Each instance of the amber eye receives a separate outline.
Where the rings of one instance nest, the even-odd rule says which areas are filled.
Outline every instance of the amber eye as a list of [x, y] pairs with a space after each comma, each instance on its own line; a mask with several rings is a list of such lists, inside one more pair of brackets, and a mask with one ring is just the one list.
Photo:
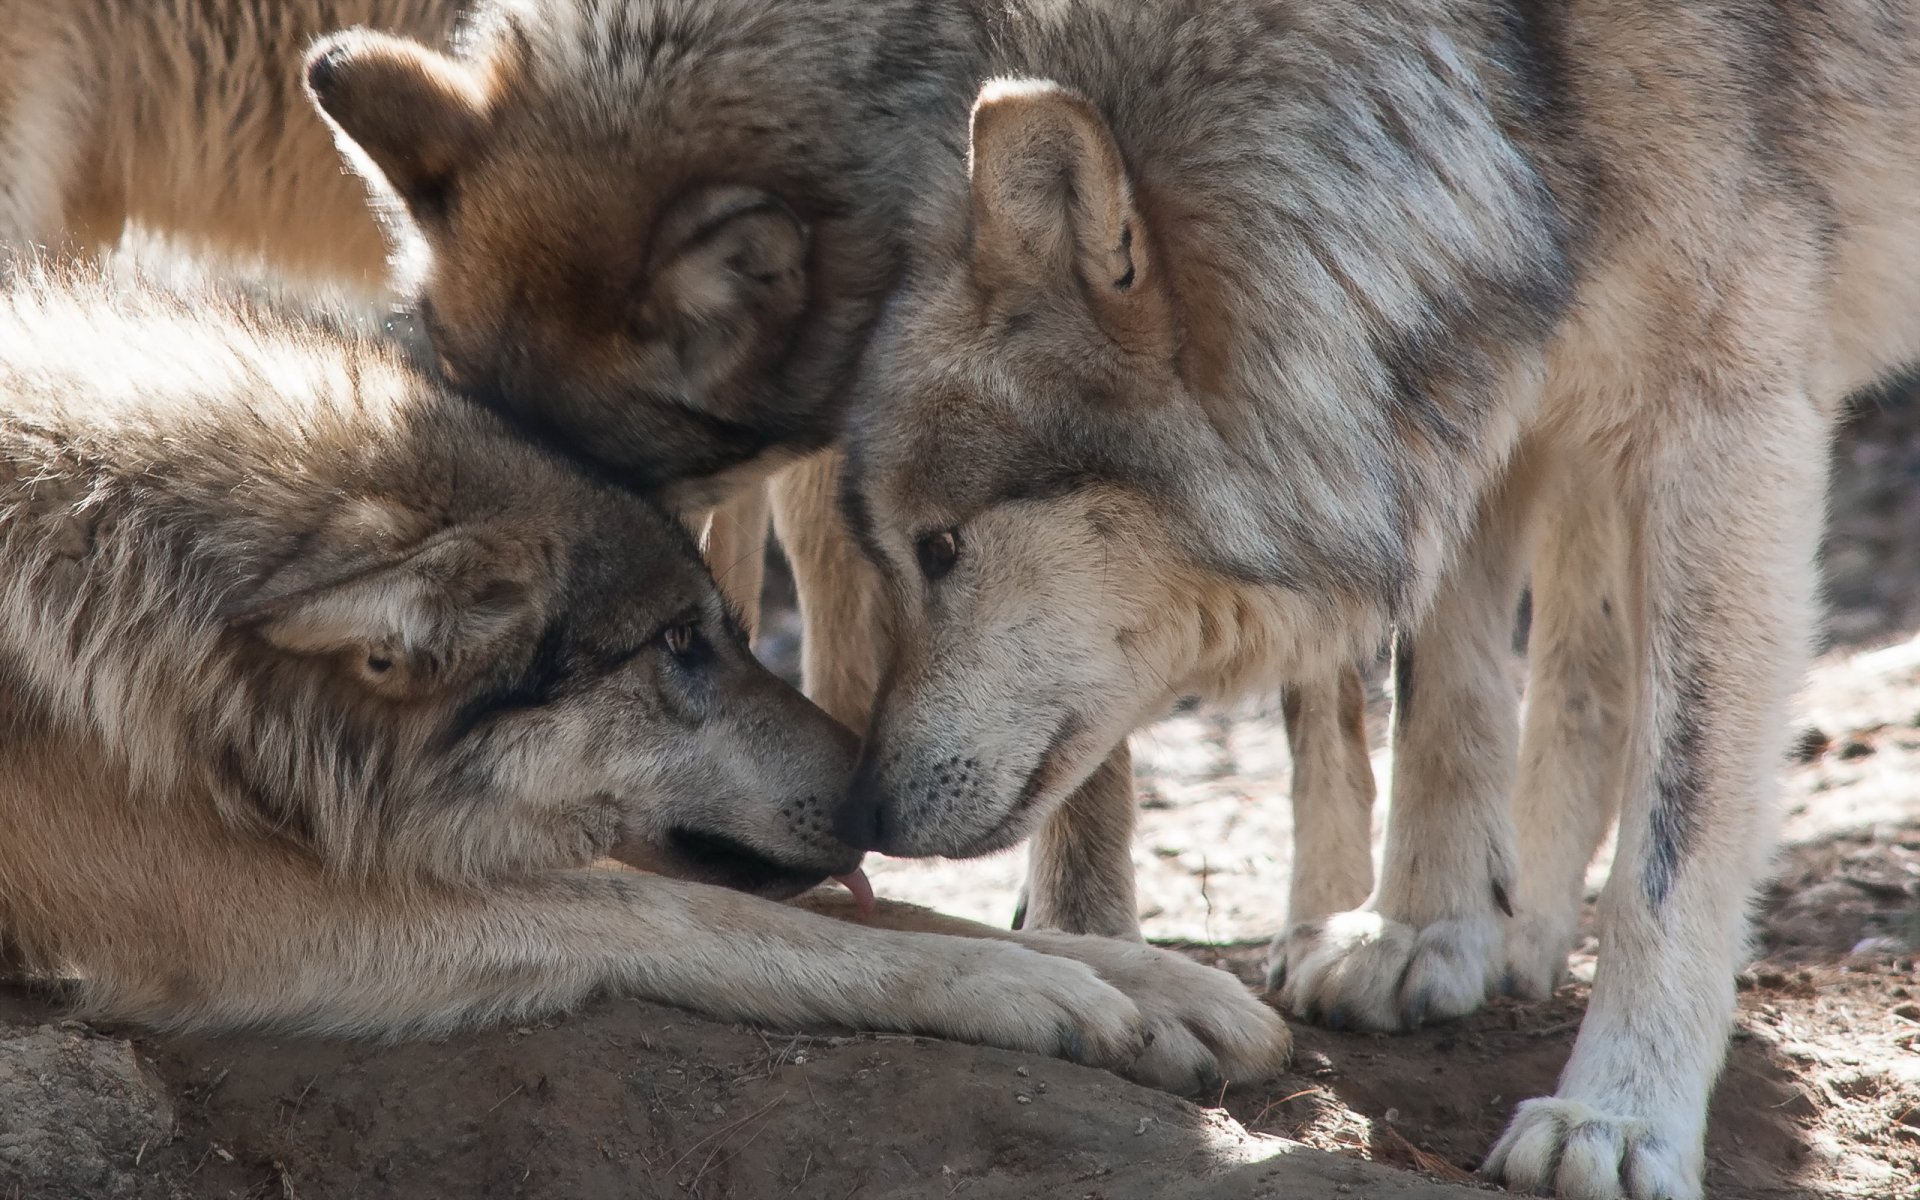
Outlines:
[[957, 560], [959, 549], [957, 534], [954, 530], [942, 530], [922, 536], [916, 544], [916, 553], [919, 564], [925, 576], [930, 580], [939, 580], [951, 571]]
[[684, 660], [697, 656], [702, 644], [697, 628], [692, 623], [683, 622], [668, 627], [661, 633], [661, 640], [666, 650], [676, 658]]

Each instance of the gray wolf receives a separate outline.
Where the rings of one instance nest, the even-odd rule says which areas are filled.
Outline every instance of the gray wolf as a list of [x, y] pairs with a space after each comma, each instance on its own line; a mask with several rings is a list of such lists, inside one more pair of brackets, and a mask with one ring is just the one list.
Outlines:
[[1056, 933], [966, 938], [839, 922], [771, 902], [857, 868], [861, 853], [834, 839], [826, 819], [854, 764], [854, 737], [759, 665], [677, 521], [630, 493], [583, 475], [412, 368], [391, 345], [342, 333], [327, 320], [223, 299], [27, 272], [0, 300], [0, 877], [0, 938], [40, 969], [77, 975], [86, 1012], [179, 1029], [259, 1024], [327, 1034], [411, 1035], [561, 1008], [596, 990], [618, 989], [732, 1019], [916, 1031], [1071, 1057], [1180, 1090], [1267, 1071], [1288, 1048], [1280, 1018], [1229, 975], [1150, 948]]
[[[1225, 696], [1332, 669], [1396, 631], [1395, 785], [1381, 878], [1366, 904], [1279, 937], [1271, 965], [1290, 1007], [1333, 1024], [1392, 1030], [1470, 1010], [1496, 988], [1543, 995], [1561, 976], [1578, 915], [1581, 870], [1610, 826], [1619, 849], [1600, 907], [1601, 957], [1588, 1014], [1555, 1096], [1523, 1101], [1486, 1167], [1509, 1184], [1575, 1196], [1700, 1197], [1707, 1098], [1725, 1052], [1748, 899], [1766, 856], [1785, 705], [1806, 657], [1829, 425], [1844, 396], [1920, 351], [1920, 15], [1904, 4], [1476, 3], [1014, 2], [980, 19], [972, 107], [929, 161], [905, 164], [921, 193], [913, 269], [882, 321], [848, 436], [848, 516], [891, 591], [892, 653], [842, 831], [889, 853], [965, 853], [1063, 803], [1126, 734], [1185, 694]], [[1504, 665], [1516, 595], [1530, 571], [1535, 609], [1523, 749]]]
[[[387, 274], [430, 334], [449, 376], [537, 439], [605, 478], [654, 491], [707, 532], [706, 557], [751, 631], [757, 613], [769, 477], [804, 458], [773, 481], [774, 518], [802, 586], [807, 691], [836, 718], [862, 729], [884, 654], [879, 582], [839, 525], [831, 453], [869, 327], [900, 272], [921, 162], [943, 157], [971, 96], [972, 16], [900, 0], [796, 4], [752, 0], [627, 0], [621, 3], [422, 0], [200, 0], [168, 5], [0, 0], [0, 242], [87, 251], [112, 242], [130, 219], [191, 246], [262, 258], [283, 271], [370, 290]], [[1356, 905], [1372, 883], [1367, 821], [1375, 793], [1351, 674], [1290, 686], [1298, 826], [1316, 851], [1299, 857], [1290, 905], [1296, 919]], [[1124, 746], [1036, 831], [1027, 924], [1137, 936], [1130, 853], [1134, 793]], [[328, 128], [375, 198], [338, 164]]]

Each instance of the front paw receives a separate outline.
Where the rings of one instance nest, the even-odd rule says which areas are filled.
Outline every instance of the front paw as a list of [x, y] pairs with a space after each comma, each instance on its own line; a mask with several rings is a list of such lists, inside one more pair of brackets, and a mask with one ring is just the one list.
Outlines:
[[1483, 1173], [1515, 1190], [1547, 1192], [1572, 1200], [1700, 1200], [1704, 1192], [1699, 1154], [1686, 1154], [1680, 1125], [1619, 1116], [1580, 1102], [1556, 1097], [1523, 1101], [1483, 1167]]
[[1333, 1028], [1394, 1032], [1416, 1027], [1425, 1021], [1458, 1017], [1479, 1007], [1489, 995], [1501, 960], [1501, 930], [1493, 918], [1452, 918], [1417, 929], [1363, 909], [1298, 925], [1274, 940], [1269, 952], [1268, 987], [1279, 989], [1282, 1004], [1296, 1014]]
[[972, 940], [959, 943], [959, 961], [954, 963], [950, 978], [923, 993], [935, 1008], [921, 1024], [926, 1031], [941, 1036], [1059, 1058], [1129, 1074], [1149, 1049], [1148, 1023], [1138, 1004], [1083, 963], [1034, 951], [1008, 941]]
[[1043, 952], [1084, 962], [1138, 1006], [1152, 1041], [1141, 1056], [1119, 1072], [1138, 1082], [1182, 1094], [1216, 1094], [1226, 1082], [1262, 1079], [1282, 1069], [1291, 1054], [1291, 1036], [1281, 1016], [1229, 973], [1199, 964], [1174, 953], [1132, 942], [1036, 931], [1022, 936], [1021, 943]]

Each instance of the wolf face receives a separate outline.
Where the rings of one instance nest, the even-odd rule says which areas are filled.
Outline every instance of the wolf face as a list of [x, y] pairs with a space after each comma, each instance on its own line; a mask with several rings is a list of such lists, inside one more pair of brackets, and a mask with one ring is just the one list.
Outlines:
[[[756, 82], [770, 68], [795, 73], [776, 45], [714, 28], [766, 16], [666, 7], [619, 17], [560, 6], [531, 15], [506, 2], [489, 6], [454, 55], [389, 35], [357, 30], [321, 41], [308, 58], [308, 89], [350, 158], [424, 251], [408, 287], [449, 377], [530, 432], [601, 472], [663, 493], [680, 510], [708, 506], [834, 435], [841, 388], [890, 265], [881, 249], [843, 235], [849, 203], [835, 190], [858, 187], [804, 124], [767, 113]], [[682, 70], [670, 58], [681, 41], [704, 47], [698, 71]], [[825, 74], [803, 86], [832, 88]]]
[[[414, 752], [393, 754], [389, 846], [403, 856], [419, 808], [473, 827], [473, 837], [453, 840], [471, 853], [500, 812], [550, 809], [555, 851], [584, 859], [606, 854], [671, 875], [783, 897], [854, 868], [860, 856], [828, 835], [826, 817], [850, 770], [854, 738], [761, 667], [676, 523], [629, 496], [561, 487], [556, 494], [571, 503], [545, 520], [495, 513], [393, 548], [369, 544], [369, 503], [329, 521], [306, 554], [280, 569], [230, 615], [247, 660], [272, 689], [351, 715], [323, 728], [346, 732], [350, 748], [377, 754], [369, 724], [404, 733]], [[493, 859], [537, 868], [547, 848], [530, 846]], [[389, 511], [384, 525], [403, 528], [417, 512]], [[532, 509], [540, 491], [514, 491]], [[463, 874], [460, 863], [440, 863], [442, 874]]]
[[1016, 842], [1082, 781], [1116, 743], [1184, 695], [1229, 687], [1252, 640], [1263, 663], [1327, 660], [1340, 640], [1293, 586], [1305, 569], [1278, 544], [1241, 544], [1208, 492], [1223, 471], [1221, 445], [1183, 375], [1183, 340], [1154, 236], [1135, 203], [1122, 159], [1106, 127], [1085, 100], [1049, 84], [996, 84], [985, 90], [974, 114], [967, 230], [917, 275], [883, 325], [874, 354], [874, 385], [850, 431], [848, 520], [894, 586], [901, 631], [859, 777], [838, 821], [843, 837], [894, 853], [975, 854]]
[[119, 296], [87, 285], [14, 289], [0, 305], [0, 335], [19, 351], [0, 364], [0, 555], [10, 565], [0, 599], [0, 648], [28, 701], [98, 732], [140, 781], [167, 792], [208, 790], [230, 820], [290, 834], [338, 869], [466, 880], [579, 864], [608, 853], [670, 874], [783, 896], [854, 868], [860, 855], [828, 832], [828, 813], [852, 774], [854, 737], [758, 663], [679, 522], [641, 498], [586, 477], [398, 361], [390, 347], [343, 338], [311, 321], [249, 308], [223, 315], [222, 297]]

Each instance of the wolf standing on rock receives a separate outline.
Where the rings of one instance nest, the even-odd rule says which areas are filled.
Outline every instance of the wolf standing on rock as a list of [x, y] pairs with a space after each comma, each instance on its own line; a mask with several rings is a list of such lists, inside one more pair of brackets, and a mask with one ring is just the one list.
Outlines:
[[[1273, 972], [1292, 1008], [1337, 1024], [1391, 1030], [1471, 1010], [1496, 986], [1542, 995], [1562, 973], [1579, 912], [1582, 869], [1616, 819], [1619, 852], [1600, 906], [1600, 962], [1587, 1017], [1555, 1097], [1524, 1101], [1487, 1164], [1506, 1183], [1579, 1197], [1700, 1197], [1706, 1102], [1725, 1049], [1751, 884], [1766, 858], [1785, 707], [1806, 656], [1829, 424], [1844, 395], [1920, 352], [1920, 13], [1907, 3], [1392, 2], [1361, 5], [1016, 0], [980, 15], [963, 88], [976, 89], [966, 151], [921, 162], [920, 254], [873, 347], [868, 391], [850, 423], [848, 511], [897, 598], [895, 650], [842, 830], [888, 852], [961, 853], [1064, 799], [1123, 737], [1186, 693], [1225, 696], [1350, 657], [1398, 629], [1395, 781], [1382, 881], [1361, 910], [1296, 927], [1274, 944]], [[1531, 696], [1517, 782], [1507, 644], [1518, 587], [1532, 570]]]

